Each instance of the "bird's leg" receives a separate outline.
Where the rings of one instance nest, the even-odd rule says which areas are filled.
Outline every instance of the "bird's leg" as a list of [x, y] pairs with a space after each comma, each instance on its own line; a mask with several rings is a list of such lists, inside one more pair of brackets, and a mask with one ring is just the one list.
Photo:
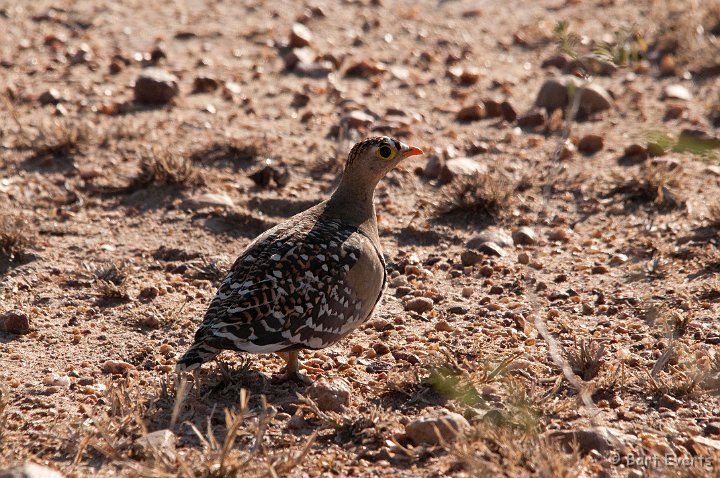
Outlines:
[[299, 353], [298, 351], [291, 351], [289, 352], [278, 352], [277, 354], [285, 360], [286, 364], [283, 376], [283, 379], [290, 380], [306, 384], [313, 381], [306, 375], [301, 373], [300, 369], [306, 370], [312, 372], [322, 372], [322, 370], [307, 366], [301, 363], [300, 362], [298, 357]]
[[286, 364], [285, 372], [288, 376], [299, 373], [299, 357], [298, 359], [299, 351], [292, 351], [290, 352], [286, 352], [280, 353], [281, 357], [285, 360]]

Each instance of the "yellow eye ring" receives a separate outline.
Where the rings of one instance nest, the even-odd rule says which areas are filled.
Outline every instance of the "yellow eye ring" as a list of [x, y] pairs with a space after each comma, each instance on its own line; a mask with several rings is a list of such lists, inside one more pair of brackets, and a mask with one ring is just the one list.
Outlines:
[[377, 158], [384, 161], [388, 161], [393, 159], [397, 155], [397, 150], [393, 147], [389, 145], [383, 145], [378, 147], [375, 154]]

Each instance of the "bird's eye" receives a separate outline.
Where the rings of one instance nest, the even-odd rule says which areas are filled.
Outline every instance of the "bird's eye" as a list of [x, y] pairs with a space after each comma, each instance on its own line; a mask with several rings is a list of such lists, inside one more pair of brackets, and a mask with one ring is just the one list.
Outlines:
[[383, 145], [377, 149], [376, 154], [379, 159], [385, 160], [389, 160], [393, 159], [396, 154], [395, 149], [387, 145]]

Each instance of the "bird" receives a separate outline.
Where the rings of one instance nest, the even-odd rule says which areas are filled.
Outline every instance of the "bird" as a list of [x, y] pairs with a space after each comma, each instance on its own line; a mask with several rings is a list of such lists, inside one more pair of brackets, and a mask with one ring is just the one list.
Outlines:
[[337, 343], [370, 318], [382, 296], [387, 280], [386, 266], [380, 243], [374, 201], [374, 191], [380, 180], [402, 160], [411, 156], [423, 154], [422, 150], [386, 136], [367, 138], [354, 145], [347, 156], [339, 185], [328, 199], [288, 219], [263, 233], [249, 244], [236, 260], [219, 286], [194, 337], [194, 342], [177, 363], [176, 372], [190, 372], [216, 357], [223, 350], [256, 353], [276, 353], [286, 360], [284, 378], [302, 379], [298, 352], [305, 349], [318, 350]]

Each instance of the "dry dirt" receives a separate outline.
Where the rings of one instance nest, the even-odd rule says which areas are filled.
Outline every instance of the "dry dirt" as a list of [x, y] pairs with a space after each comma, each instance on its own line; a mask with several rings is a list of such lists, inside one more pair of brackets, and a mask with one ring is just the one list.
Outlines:
[[[625, 148], [693, 128], [715, 137], [720, 116], [717, 5], [712, 2], [584, 1], [326, 1], [58, 1], [0, 2], [0, 80], [3, 120], [0, 124], [0, 314], [16, 311], [30, 320], [29, 334], [0, 333], [0, 468], [26, 462], [41, 463], [70, 476], [718, 476], [720, 472], [720, 328], [719, 177], [714, 139], [704, 139], [711, 151], [671, 151], [655, 158], [623, 157]], [[318, 410], [303, 385], [275, 381], [283, 363], [276, 357], [225, 353], [182, 386], [172, 371], [175, 359], [186, 349], [224, 271], [248, 242], [265, 229], [331, 194], [345, 156], [356, 139], [386, 133], [427, 151], [384, 179], [376, 192], [381, 239], [392, 279], [372, 322], [332, 348], [303, 355], [328, 380], [346, 379], [352, 389], [352, 403], [339, 413]], [[604, 41], [620, 66], [612, 75], [591, 78], [614, 95], [612, 108], [580, 120], [559, 110], [544, 126], [519, 128], [511, 115], [462, 122], [455, 117], [462, 106], [507, 100], [519, 116], [530, 110], [542, 83], [560, 70], [540, 65], [564, 47], [566, 55], [585, 55]], [[470, 426], [440, 445], [416, 444], [403, 425], [443, 409], [463, 414]], [[178, 76], [179, 92], [167, 106], [133, 103], [133, 85], [142, 68], [151, 64]], [[491, 225], [511, 233], [526, 225], [536, 234], [531, 244], [505, 245], [498, 257], [469, 249], [467, 241]], [[308, 26], [319, 62], [286, 70], [289, 32], [297, 20]], [[489, 173], [440, 185], [432, 165], [468, 155]], [[603, 149], [590, 155], [571, 146], [589, 133], [603, 136]], [[268, 157], [281, 183], [257, 184], [248, 176], [263, 168]], [[152, 448], [142, 436], [169, 428], [176, 442]], [[664, 99], [664, 87], [675, 84], [687, 87], [690, 99]], [[220, 194], [225, 205], [199, 205], [206, 193]], [[196, 77], [215, 79], [202, 82], [210, 91], [192, 92]]]

